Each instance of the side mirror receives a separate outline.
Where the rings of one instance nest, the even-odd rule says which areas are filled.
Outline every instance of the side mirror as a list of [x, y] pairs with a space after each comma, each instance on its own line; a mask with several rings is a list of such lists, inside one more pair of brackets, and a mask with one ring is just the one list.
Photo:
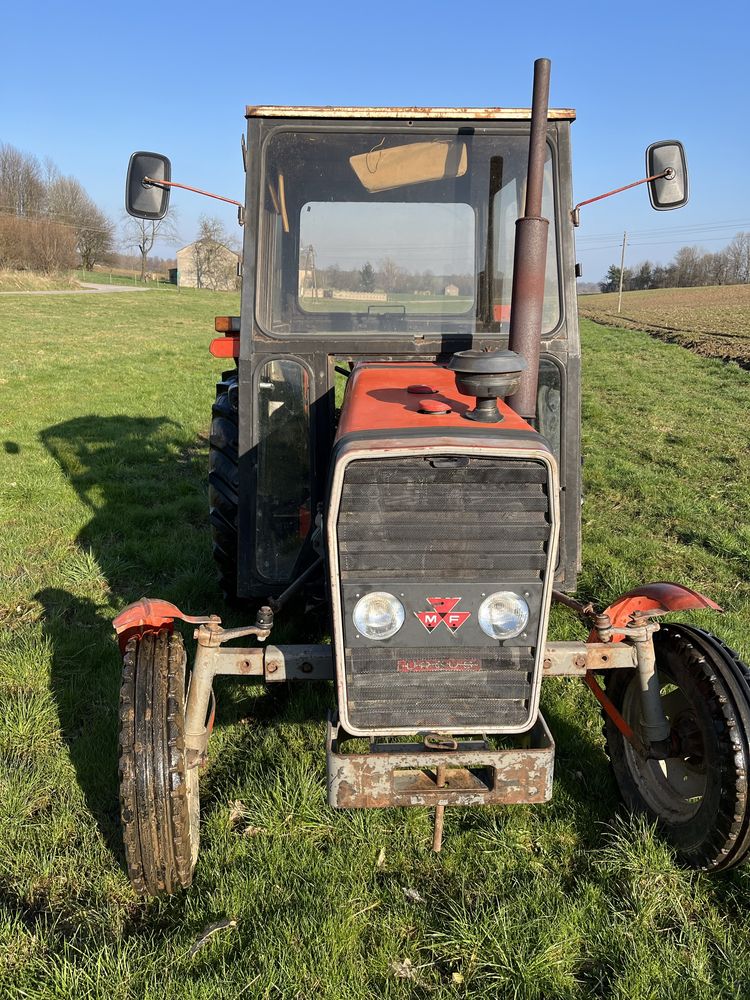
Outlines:
[[[126, 184], [126, 211], [132, 216], [143, 219], [157, 221], [164, 217], [168, 208], [170, 192], [169, 187], [158, 187], [159, 182], [167, 182], [171, 180], [171, 167], [170, 160], [161, 154], [141, 151], [132, 154], [129, 163]], [[145, 182], [146, 177], [155, 184]]]
[[685, 153], [682, 144], [674, 139], [655, 143], [649, 146], [646, 152], [646, 169], [648, 178], [666, 172], [666, 176], [648, 182], [649, 195], [652, 207], [656, 210], [672, 210], [682, 207], [687, 203], [689, 195], [688, 177]]

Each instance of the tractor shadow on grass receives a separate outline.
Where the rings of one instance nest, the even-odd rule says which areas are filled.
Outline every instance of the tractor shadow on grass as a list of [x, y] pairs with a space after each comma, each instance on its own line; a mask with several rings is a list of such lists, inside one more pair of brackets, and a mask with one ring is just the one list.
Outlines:
[[119, 687], [119, 663], [111, 635], [111, 623], [103, 608], [90, 600], [80, 598], [63, 589], [48, 588], [34, 595], [44, 608], [44, 635], [52, 650], [51, 690], [56, 705], [60, 728], [88, 810], [96, 822], [103, 840], [124, 869], [124, 857], [119, 829], [119, 800], [117, 766], [117, 722]]
[[207, 446], [168, 418], [103, 417], [91, 414], [43, 429], [39, 437], [91, 515], [77, 536], [73, 553], [60, 568], [60, 586], [46, 589], [35, 596], [44, 608], [44, 632], [52, 650], [52, 687], [61, 729], [87, 806], [106, 844], [124, 865], [119, 823], [117, 754], [120, 659], [111, 622], [113, 610], [144, 595], [167, 597], [189, 612], [223, 607], [214, 583], [206, 511]]

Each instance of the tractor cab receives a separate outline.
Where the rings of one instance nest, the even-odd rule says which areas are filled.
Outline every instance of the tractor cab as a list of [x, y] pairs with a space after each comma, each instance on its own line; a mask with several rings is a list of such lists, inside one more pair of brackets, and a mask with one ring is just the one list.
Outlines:
[[[239, 443], [240, 458], [237, 562], [223, 578], [226, 591], [246, 598], [280, 594], [316, 557], [317, 531], [328, 488], [330, 462], [342, 403], [343, 383], [355, 366], [428, 363], [442, 367], [454, 353], [471, 349], [489, 352], [507, 349], [510, 331], [516, 221], [524, 212], [531, 112], [517, 109], [365, 108], [247, 108], [248, 150], [243, 294], [238, 343]], [[549, 221], [541, 323], [541, 353], [534, 424], [556, 458], [564, 485], [560, 550], [554, 569], [558, 586], [574, 590], [579, 558], [580, 437], [579, 428], [580, 369], [574, 269], [569, 130], [575, 112], [566, 109], [549, 111], [543, 164], [542, 213]], [[382, 392], [388, 392], [389, 370], [381, 367]], [[217, 544], [227, 544], [221, 524]]]

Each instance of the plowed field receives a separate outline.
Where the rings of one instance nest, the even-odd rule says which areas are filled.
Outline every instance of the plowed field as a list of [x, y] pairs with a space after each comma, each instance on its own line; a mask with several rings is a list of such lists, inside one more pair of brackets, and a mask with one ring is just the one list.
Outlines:
[[663, 340], [681, 345], [703, 356], [735, 362], [745, 368], [750, 368], [750, 285], [734, 285], [691, 288], [660, 289], [624, 293], [621, 314], [617, 312], [618, 293], [580, 296], [579, 309], [581, 315], [610, 327], [644, 330]]

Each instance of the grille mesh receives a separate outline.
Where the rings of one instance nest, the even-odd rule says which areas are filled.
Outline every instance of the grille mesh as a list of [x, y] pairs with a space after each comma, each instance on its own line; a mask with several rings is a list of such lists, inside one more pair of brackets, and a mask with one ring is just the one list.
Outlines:
[[347, 649], [347, 681], [349, 716], [358, 727], [380, 729], [387, 727], [423, 729], [437, 726], [455, 729], [481, 727], [482, 722], [511, 726], [521, 724], [528, 714], [528, 699], [534, 659], [530, 648], [501, 650], [459, 647], [374, 649]]
[[502, 459], [468, 459], [462, 467], [447, 469], [433, 466], [428, 459], [416, 457], [397, 460], [363, 460], [350, 463], [346, 472], [338, 522], [340, 568], [343, 580], [363, 577], [373, 581], [396, 575], [405, 581], [472, 580], [481, 575], [529, 582], [540, 579], [546, 563], [546, 546], [549, 534], [546, 470], [540, 463]]
[[[394, 459], [356, 460], [346, 470], [337, 525], [341, 581], [363, 581], [388, 590], [387, 584], [429, 582], [431, 587], [483, 578], [508, 584], [541, 581], [545, 572], [550, 531], [547, 468], [540, 462], [502, 458], [462, 458], [450, 468], [441, 467], [441, 460], [413, 456]], [[529, 714], [535, 658], [534, 647], [467, 648], [458, 644], [448, 647], [399, 648], [392, 645], [345, 649], [348, 716], [359, 730], [444, 728], [467, 732], [523, 725]], [[348, 621], [352, 608], [343, 608]]]

